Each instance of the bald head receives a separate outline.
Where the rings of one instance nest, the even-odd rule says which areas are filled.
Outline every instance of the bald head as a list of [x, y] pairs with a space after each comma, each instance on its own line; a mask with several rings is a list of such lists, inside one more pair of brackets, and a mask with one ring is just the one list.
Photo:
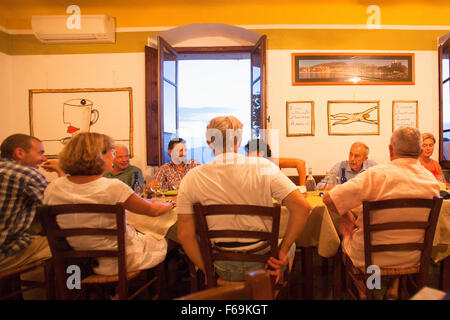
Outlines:
[[351, 146], [349, 154], [349, 165], [352, 171], [356, 173], [360, 172], [362, 168], [363, 164], [368, 158], [369, 149], [368, 146], [361, 142], [356, 142]]
[[413, 158], [417, 159], [421, 152], [422, 138], [420, 132], [417, 128], [409, 127], [400, 127], [394, 131], [391, 137], [390, 141], [391, 159], [393, 155], [395, 159], [396, 158]]

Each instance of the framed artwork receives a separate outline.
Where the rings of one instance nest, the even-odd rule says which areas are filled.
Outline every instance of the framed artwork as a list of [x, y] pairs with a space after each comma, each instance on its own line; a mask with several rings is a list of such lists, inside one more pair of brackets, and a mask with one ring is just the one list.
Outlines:
[[418, 128], [418, 120], [419, 122], [418, 113], [418, 100], [412, 100], [410, 101], [406, 100], [397, 100], [392, 102], [392, 132], [399, 127], [404, 126], [409, 126], [413, 127]]
[[132, 88], [96, 89], [29, 89], [29, 108], [30, 134], [41, 140], [48, 158], [56, 158], [66, 142], [73, 136], [80, 132], [98, 132], [111, 136], [116, 142], [128, 146], [131, 158], [133, 154], [133, 117]]
[[314, 101], [293, 101], [291, 102], [286, 102], [286, 136], [313, 136], [315, 127], [314, 112]]
[[292, 84], [295, 85], [414, 85], [414, 54], [395, 54], [361, 53], [357, 54], [345, 53], [292, 53]]
[[379, 121], [380, 117], [379, 110], [379, 101], [350, 101], [341, 100], [337, 101], [328, 101], [328, 135], [379, 135], [380, 131], [380, 125]]

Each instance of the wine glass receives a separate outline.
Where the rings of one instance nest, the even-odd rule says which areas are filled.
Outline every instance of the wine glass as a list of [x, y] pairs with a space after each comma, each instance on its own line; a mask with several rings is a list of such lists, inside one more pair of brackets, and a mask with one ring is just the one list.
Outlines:
[[160, 184], [160, 190], [162, 198], [165, 198], [165, 194], [168, 190], [168, 183], [164, 182], [163, 182], [161, 183]]

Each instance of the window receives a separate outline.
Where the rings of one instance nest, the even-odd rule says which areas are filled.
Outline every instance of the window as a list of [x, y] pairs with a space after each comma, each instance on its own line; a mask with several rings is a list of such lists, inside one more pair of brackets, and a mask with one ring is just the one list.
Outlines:
[[[147, 164], [156, 166], [170, 161], [167, 152], [167, 146], [170, 139], [178, 134], [184, 138], [187, 126], [185, 122], [186, 114], [185, 106], [180, 105], [180, 96], [184, 99], [183, 91], [180, 81], [180, 64], [186, 68], [188, 61], [215, 60], [219, 55], [221, 60], [236, 60], [236, 56], [248, 65], [248, 99], [249, 113], [246, 125], [249, 129], [243, 139], [262, 137], [260, 129], [266, 128], [265, 91], [265, 60], [266, 36], [262, 36], [253, 47], [219, 47], [197, 48], [173, 48], [162, 38], [158, 36], [158, 49], [146, 47], [146, 115], [147, 149]], [[229, 109], [214, 115], [227, 114], [233, 114]], [[208, 154], [206, 158], [202, 153], [200, 161], [204, 162], [208, 161]], [[203, 142], [205, 137], [205, 127], [203, 127]], [[239, 114], [234, 114], [244, 121]], [[209, 72], [218, 72], [213, 69]], [[199, 156], [201, 152], [196, 152]]]
[[205, 129], [211, 118], [221, 115], [233, 115], [244, 123], [243, 138], [243, 144], [250, 139], [251, 131], [250, 78], [250, 53], [239, 54], [230, 53], [226, 54], [201, 55], [195, 54], [179, 54], [179, 107], [178, 111], [179, 123], [178, 134], [187, 141], [187, 158], [195, 159], [202, 163], [209, 162], [213, 157], [212, 151], [205, 142]]
[[440, 117], [440, 163], [443, 168], [450, 168], [450, 73], [449, 56], [450, 38], [448, 38], [443, 44], [439, 46], [439, 95]]

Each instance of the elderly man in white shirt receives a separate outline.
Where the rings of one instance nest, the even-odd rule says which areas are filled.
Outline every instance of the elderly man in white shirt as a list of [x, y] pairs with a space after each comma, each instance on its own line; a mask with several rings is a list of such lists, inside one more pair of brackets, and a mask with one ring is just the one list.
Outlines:
[[[342, 245], [343, 249], [356, 267], [364, 266], [364, 257], [363, 218], [361, 214], [355, 219], [350, 210], [359, 206], [364, 201], [374, 201], [401, 198], [426, 198], [431, 199], [440, 194], [440, 187], [432, 173], [427, 170], [417, 161], [421, 152], [422, 138], [418, 129], [410, 127], [401, 127], [393, 132], [390, 142], [389, 149], [391, 162], [386, 165], [380, 165], [369, 168], [344, 184], [337, 186], [324, 195], [323, 200], [330, 210], [337, 212], [342, 216], [341, 233], [344, 237]], [[406, 252], [380, 252], [373, 255], [373, 264], [385, 267], [406, 267], [419, 264], [420, 252], [413, 254]], [[416, 209], [407, 209], [386, 210], [377, 215], [375, 223], [382, 223], [424, 219], [428, 216], [426, 210], [418, 208]], [[392, 230], [388, 240], [385, 232], [383, 238], [379, 239], [373, 234], [373, 240], [381, 244], [392, 243], [418, 242], [423, 235], [423, 231], [415, 230], [404, 231], [399, 234], [397, 230]]]
[[[277, 166], [268, 160], [261, 158], [245, 157], [237, 153], [241, 142], [242, 132], [242, 123], [233, 116], [213, 118], [207, 127], [207, 142], [215, 154], [214, 160], [189, 171], [182, 181], [177, 202], [178, 224], [178, 239], [190, 259], [203, 271], [205, 270], [197, 239], [193, 214], [193, 204], [198, 202], [203, 205], [222, 204], [241, 204], [267, 206], [273, 206], [272, 197], [286, 205], [290, 212], [288, 226], [279, 248], [279, 256], [270, 258], [267, 263], [270, 274], [279, 276], [280, 271], [288, 262], [288, 256], [292, 258], [295, 250], [295, 240], [304, 228], [310, 211], [311, 207], [293, 183], [281, 172]], [[260, 217], [228, 216], [209, 217], [208, 222], [209, 229], [222, 228], [227, 228], [241, 230], [258, 230], [265, 231], [269, 230], [270, 224]], [[246, 262], [215, 262], [216, 273], [222, 278], [231, 281], [240, 281], [245, 279], [245, 272], [250, 270], [262, 269], [266, 266], [262, 263]], [[247, 241], [243, 239], [235, 239], [234, 242], [239, 242], [245, 245]], [[246, 247], [238, 246], [235, 250], [242, 250]]]

